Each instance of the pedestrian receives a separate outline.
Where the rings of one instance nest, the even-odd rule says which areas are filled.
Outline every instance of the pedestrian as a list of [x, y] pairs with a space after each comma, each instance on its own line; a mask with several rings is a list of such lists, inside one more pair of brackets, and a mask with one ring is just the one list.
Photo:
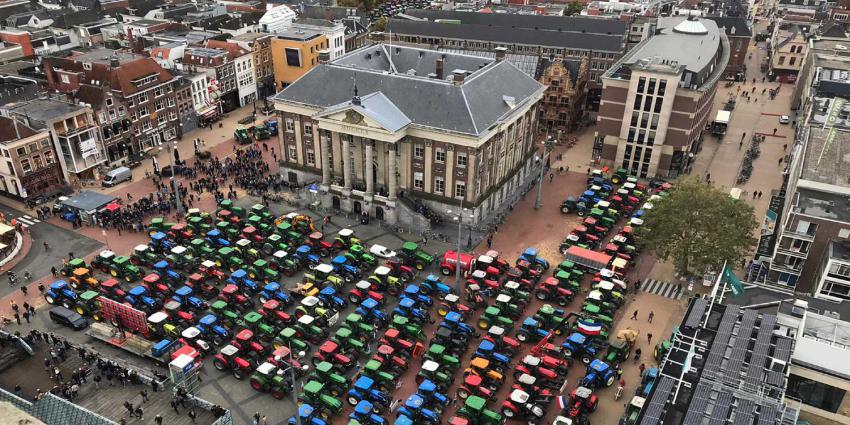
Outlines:
[[175, 412], [175, 413], [179, 414], [178, 404], [176, 400], [174, 399], [173, 398], [170, 402], [171, 407], [172, 407]]
[[268, 420], [267, 416], [264, 415], [261, 420], [261, 425], [268, 425]]
[[739, 150], [741, 150], [743, 145], [743, 141], [742, 139], [739, 143]]
[[554, 173], [550, 173], [549, 176], [549, 182], [552, 183], [554, 178]]
[[758, 191], [758, 199], [761, 199], [762, 197], [762, 193], [763, 195], [762, 191]]
[[652, 333], [647, 333], [647, 341], [649, 346], [651, 343], [651, 342], [653, 335]]
[[492, 236], [488, 237], [486, 241], [487, 243], [488, 250], [491, 249], [492, 245]]
[[[162, 414], [157, 414], [154, 419], [155, 421], [155, 425], [162, 425], [163, 423], [163, 417], [160, 415]], [[190, 415], [189, 415], [192, 420], [193, 424], [194, 422], [194, 418], [190, 411]]]
[[134, 415], [134, 411], [132, 403], [128, 402], [130, 401], [125, 401], [124, 404], [125, 409], [128, 411], [128, 415], [131, 417], [135, 416]]
[[14, 317], [16, 321], [19, 326], [21, 325], [21, 321], [20, 314], [18, 312], [14, 312]]
[[634, 361], [636, 364], [638, 360], [639, 360], [642, 353], [642, 350], [639, 348], [638, 347], [635, 351]]
[[781, 165], [783, 161], [783, 157], [780, 157], [778, 160], [778, 165]]
[[18, 312], [19, 311], [19, 307], [15, 301], [16, 300], [10, 300], [10, 304], [12, 309], [14, 312]]
[[644, 375], [644, 374], [646, 367], [644, 363], [641, 363], [639, 367], [640, 375], [641, 379]]
[[786, 144], [783, 145], [783, 150], [784, 152], [788, 150], [787, 149], [788, 145]]
[[755, 190], [752, 194], [753, 201], [754, 200], [755, 200], [757, 196], [758, 192], [756, 191]]
[[51, 268], [51, 272], [53, 277], [57, 277], [58, 273], [58, 272], [55, 266], [52, 266]]
[[144, 413], [143, 409], [140, 404], [139, 406], [135, 408], [135, 414], [139, 419], [143, 419], [143, 413]]
[[773, 135], [776, 135], [778, 129], [776, 128], [774, 128], [773, 131]]
[[142, 389], [139, 393], [143, 400], [143, 403], [148, 401], [149, 400], [148, 393], [146, 389]]
[[96, 374], [93, 379], [94, 381], [96, 390], [99, 390], [101, 379], [102, 379], [100, 374]]
[[654, 313], [655, 312], [651, 311], [648, 316], [648, 322], [651, 323], [652, 323], [654, 317]]
[[[194, 409], [193, 409], [188, 412], [189, 419], [190, 418], [193, 424], [194, 423], [196, 422], [196, 413]], [[160, 421], [157, 423], [160, 424], [162, 423], [161, 418]]]
[[28, 289], [26, 285], [25, 284], [21, 286], [20, 285], [20, 290], [23, 294], [26, 297], [28, 294]]
[[32, 317], [34, 317], [36, 315], [36, 311], [34, 306], [30, 305], [29, 307], [29, 311]]
[[259, 412], [255, 412], [254, 416], [253, 414], [253, 419], [255, 423], [259, 423], [261, 416]]
[[29, 325], [30, 321], [30, 315], [29, 311], [25, 311], [24, 310], [23, 317]]
[[632, 315], [631, 320], [637, 320], [638, 312], [638, 310], [635, 310]]
[[638, 292], [640, 289], [641, 285], [639, 280], [636, 280], [634, 283], [634, 288], [635, 292]]

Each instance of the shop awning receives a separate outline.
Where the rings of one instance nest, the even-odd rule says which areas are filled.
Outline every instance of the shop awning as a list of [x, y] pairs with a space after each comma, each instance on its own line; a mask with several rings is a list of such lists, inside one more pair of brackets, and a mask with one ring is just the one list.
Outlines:
[[109, 203], [105, 208], [107, 211], [112, 212], [116, 211], [116, 210], [120, 209], [121, 206], [117, 203], [115, 202], [111, 202], [113, 203]]
[[4, 223], [0, 223], [0, 235], [4, 235], [10, 232], [14, 232], [14, 227], [11, 226]]
[[7, 248], [8, 246], [7, 244], [1, 243], [0, 244], [0, 250], [3, 250]]

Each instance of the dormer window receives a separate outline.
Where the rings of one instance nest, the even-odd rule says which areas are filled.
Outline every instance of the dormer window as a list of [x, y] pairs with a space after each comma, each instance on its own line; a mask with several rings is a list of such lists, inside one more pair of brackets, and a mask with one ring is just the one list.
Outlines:
[[86, 70], [91, 70], [92, 68], [92, 64], [90, 63], [85, 62], [84, 64], [83, 62], [83, 69]]

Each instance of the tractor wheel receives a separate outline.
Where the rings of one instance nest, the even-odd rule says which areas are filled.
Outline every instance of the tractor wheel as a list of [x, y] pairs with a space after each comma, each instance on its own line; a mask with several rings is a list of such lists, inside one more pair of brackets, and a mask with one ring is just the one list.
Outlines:
[[425, 263], [421, 261], [416, 261], [414, 264], [415, 269], [419, 271], [420, 271], [424, 270], [425, 266]]
[[93, 315], [92, 313], [92, 319], [97, 322], [98, 322], [102, 321], [102, 317], [98, 313], [94, 313]]
[[570, 349], [566, 348], [563, 348], [563, 350], [562, 355], [566, 358], [572, 358], [573, 354], [573, 353]]
[[79, 315], [83, 316], [86, 314], [86, 310], [81, 306], [77, 305], [74, 309]]
[[570, 209], [566, 207], [562, 207], [561, 210], [562, 213], [564, 214], [568, 214], [570, 213]]
[[243, 370], [239, 368], [235, 368], [232, 373], [233, 377], [237, 379], [237, 380], [241, 380], [245, 378], [246, 375], [244, 370]]
[[623, 358], [624, 361], [629, 359], [631, 355], [631, 351], [629, 350], [630, 351], [625, 351]]
[[470, 395], [470, 391], [465, 388], [462, 387], [457, 390], [457, 397], [463, 400], [467, 399]]
[[62, 306], [70, 310], [71, 308], [72, 310], [73, 306], [69, 301], [65, 300], [62, 302]]
[[321, 249], [320, 249], [319, 253], [321, 257], [328, 257], [330, 253], [329, 252], [327, 249], [323, 248]]
[[521, 342], [525, 342], [528, 340], [528, 336], [527, 333], [523, 332], [519, 332], [516, 336], [516, 339]]
[[585, 355], [581, 357], [581, 359], [582, 363], [587, 364], [589, 364], [592, 360], [593, 359], [589, 356]]
[[387, 291], [389, 294], [394, 296], [399, 294], [401, 292], [401, 288], [397, 285], [390, 285], [389, 287], [388, 285]]
[[515, 414], [515, 413], [512, 409], [505, 407], [507, 408], [503, 408], [502, 411], [503, 415], [507, 418], [513, 418]]
[[250, 382], [250, 385], [254, 390], [259, 391], [263, 391], [264, 385], [263, 383], [257, 380], [252, 379]]
[[450, 307], [444, 304], [442, 304], [438, 307], [437, 311], [439, 315], [439, 316], [444, 317], [451, 311]]
[[283, 399], [285, 395], [283, 391], [279, 389], [275, 389], [271, 391], [272, 396], [276, 399], [281, 400]]
[[127, 283], [132, 283], [134, 279], [132, 279], [132, 276], [128, 275], [124, 277], [124, 278]]
[[358, 404], [360, 400], [353, 396], [348, 396], [346, 400], [352, 406], [354, 406]]
[[224, 371], [227, 370], [227, 366], [223, 362], [218, 359], [215, 359], [213, 362], [214, 367], [218, 370], [220, 371]]
[[112, 269], [111, 271], [110, 269], [110, 275], [113, 277], [118, 277], [118, 271], [116, 269]]
[[451, 276], [452, 274], [452, 270], [448, 267], [441, 267], [440, 270], [441, 274], [445, 276]]
[[611, 387], [615, 381], [615, 377], [614, 375], [610, 375], [606, 381], [606, 385], [607, 387]]
[[477, 324], [480, 329], [489, 329], [490, 325], [490, 321], [484, 318], [482, 318], [478, 320]]
[[544, 301], [548, 300], [549, 296], [549, 292], [544, 290], [540, 290], [535, 292], [535, 294], [536, 298], [542, 301]]
[[352, 294], [351, 293], [348, 297], [349, 302], [353, 304], [357, 304], [359, 303], [361, 299], [359, 296]]
[[577, 215], [580, 217], [584, 217], [586, 214], [586, 210], [580, 209], [577, 211]]

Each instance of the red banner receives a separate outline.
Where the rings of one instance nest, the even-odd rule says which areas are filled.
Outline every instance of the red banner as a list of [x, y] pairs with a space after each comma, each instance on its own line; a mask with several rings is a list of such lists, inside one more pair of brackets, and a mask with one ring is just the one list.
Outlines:
[[101, 316], [106, 320], [114, 324], [120, 325], [125, 330], [129, 330], [144, 335], [148, 335], [147, 320], [147, 315], [142, 311], [136, 309], [126, 304], [118, 302], [108, 298], [101, 296], [99, 300], [101, 304]]

